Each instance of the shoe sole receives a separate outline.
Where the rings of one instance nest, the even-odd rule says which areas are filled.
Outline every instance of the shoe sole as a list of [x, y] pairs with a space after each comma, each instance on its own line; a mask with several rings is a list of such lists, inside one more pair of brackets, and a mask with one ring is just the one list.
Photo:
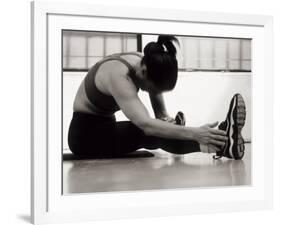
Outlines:
[[245, 103], [243, 98], [240, 94], [236, 94], [233, 99], [231, 103], [229, 112], [227, 118], [226, 123], [227, 121], [227, 133], [229, 140], [229, 142], [226, 147], [224, 151], [229, 151], [224, 153], [227, 155], [231, 158], [236, 159], [242, 159], [244, 155], [245, 146], [244, 145], [244, 140], [241, 133], [242, 129], [243, 128], [245, 124], [246, 114], [246, 110]]

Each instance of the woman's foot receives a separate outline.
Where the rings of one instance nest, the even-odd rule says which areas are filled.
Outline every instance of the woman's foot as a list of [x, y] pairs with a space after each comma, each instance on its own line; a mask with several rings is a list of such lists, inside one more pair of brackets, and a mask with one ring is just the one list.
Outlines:
[[181, 125], [184, 126], [186, 122], [185, 117], [185, 115], [180, 111], [176, 114], [175, 121], [177, 125]]
[[232, 99], [230, 103], [229, 110], [227, 114], [226, 120], [220, 123], [218, 127], [221, 130], [223, 130], [227, 132], [227, 134], [228, 140], [222, 149], [216, 153], [215, 159], [221, 158], [222, 156], [233, 159], [242, 159], [244, 155], [245, 146], [244, 145], [244, 140], [241, 133], [243, 127], [245, 123], [246, 115], [246, 108], [245, 103], [243, 97], [239, 94], [235, 94]]

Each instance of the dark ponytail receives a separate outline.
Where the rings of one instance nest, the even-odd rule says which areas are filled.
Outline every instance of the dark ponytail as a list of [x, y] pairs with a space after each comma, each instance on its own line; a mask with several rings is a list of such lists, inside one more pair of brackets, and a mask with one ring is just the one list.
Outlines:
[[[150, 56], [154, 54], [157, 54], [166, 53], [173, 57], [176, 57], [176, 53], [177, 53], [176, 49], [173, 43], [174, 40], [179, 46], [179, 44], [178, 40], [176, 37], [168, 35], [159, 35], [157, 42], [151, 42], [146, 45], [144, 49], [144, 55], [146, 56]], [[165, 49], [166, 46], [166, 51]]]
[[153, 82], [155, 86], [162, 90], [172, 90], [175, 86], [177, 79], [178, 65], [176, 57], [177, 52], [176, 48], [173, 43], [174, 41], [179, 45], [178, 39], [176, 37], [169, 35], [159, 35], [157, 42], [151, 42], [146, 45], [144, 49], [144, 56], [141, 63], [146, 65], [147, 69], [147, 77]]
[[172, 41], [176, 42], [179, 46], [179, 42], [178, 39], [173, 36], [167, 35], [160, 35], [158, 38], [158, 39], [157, 43], [162, 46], [164, 45], [166, 47], [168, 54], [172, 56], [172, 57], [176, 57], [177, 50], [176, 49]]

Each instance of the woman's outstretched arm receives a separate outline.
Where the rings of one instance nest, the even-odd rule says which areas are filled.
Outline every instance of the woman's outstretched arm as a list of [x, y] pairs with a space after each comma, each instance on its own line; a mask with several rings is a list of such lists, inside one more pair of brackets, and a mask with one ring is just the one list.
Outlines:
[[139, 98], [135, 89], [136, 89], [133, 83], [125, 76], [117, 76], [116, 75], [110, 76], [109, 83], [109, 90], [112, 95], [115, 99], [123, 113], [137, 126], [144, 131], [146, 135], [156, 136], [166, 138], [170, 138], [184, 140], [194, 140], [202, 144], [211, 144], [223, 146], [227, 138], [225, 137], [226, 133], [223, 131], [212, 128], [217, 125], [217, 123], [211, 124], [207, 124], [203, 126], [199, 127], [189, 127], [174, 125], [174, 124], [151, 118], [147, 110]]

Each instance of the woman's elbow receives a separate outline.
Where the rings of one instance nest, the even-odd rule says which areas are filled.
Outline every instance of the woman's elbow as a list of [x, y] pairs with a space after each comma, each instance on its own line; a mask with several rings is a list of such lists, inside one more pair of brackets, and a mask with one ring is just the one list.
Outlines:
[[150, 127], [147, 127], [143, 129], [143, 133], [144, 132], [146, 136], [154, 136], [154, 132], [153, 131]]
[[148, 120], [143, 120], [139, 121], [136, 121], [135, 123], [137, 127], [141, 129], [144, 133], [144, 134], [148, 136], [152, 136], [153, 134], [153, 130], [152, 132], [150, 121]]

